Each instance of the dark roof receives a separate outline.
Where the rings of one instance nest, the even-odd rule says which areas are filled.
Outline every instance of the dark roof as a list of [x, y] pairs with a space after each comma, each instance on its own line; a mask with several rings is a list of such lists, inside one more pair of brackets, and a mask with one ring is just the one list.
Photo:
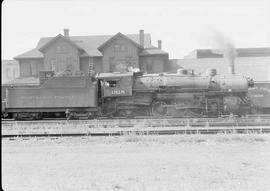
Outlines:
[[1, 60], [1, 65], [15, 65], [13, 64], [17, 65], [16, 64], [18, 65], [18, 61], [16, 60]]
[[36, 48], [33, 49], [28, 51], [15, 57], [14, 58], [14, 59], [18, 59], [31, 58], [42, 58], [44, 57], [42, 53]]
[[270, 56], [270, 47], [266, 47], [264, 48], [237, 48], [237, 53], [238, 57], [261, 57]]
[[[258, 48], [236, 48], [237, 57], [266, 57], [270, 56], [270, 47], [262, 47]], [[222, 50], [216, 49], [197, 49], [193, 51], [185, 58], [222, 58], [223, 56]]]
[[219, 54], [217, 50], [206, 49], [204, 50], [197, 50], [197, 58], [223, 58], [223, 55], [221, 51]]
[[41, 50], [41, 52], [53, 43], [60, 38], [61, 38], [65, 41], [73, 46], [74, 46], [79, 49], [83, 49], [80, 47], [75, 43], [68, 38], [60, 34], [58, 35], [50, 40], [50, 41], [45, 44], [38, 49], [40, 52]]
[[115, 39], [118, 37], [124, 38], [125, 39], [129, 41], [136, 46], [140, 48], [144, 48], [142, 46], [130, 38], [129, 38], [121, 33], [120, 32], [118, 33], [112, 37], [108, 40], [103, 43], [103, 44], [98, 47], [98, 50], [102, 51], [102, 50], [106, 45], [110, 43]]
[[[82, 49], [87, 53], [81, 56], [89, 56], [89, 55], [93, 57], [98, 56], [102, 56], [101, 52], [98, 49], [98, 47], [107, 41], [115, 35], [99, 35], [95, 36], [71, 36], [68, 38], [78, 46], [82, 48]], [[36, 47], [33, 49], [15, 57], [15, 59], [32, 58], [43, 58], [43, 54], [38, 50], [42, 47], [55, 37], [44, 37], [39, 40], [39, 41]], [[151, 38], [150, 34], [146, 33], [144, 35], [144, 44], [145, 48], [151, 47]], [[127, 34], [126, 36], [135, 42], [139, 44], [140, 40], [139, 39], [139, 34]]]

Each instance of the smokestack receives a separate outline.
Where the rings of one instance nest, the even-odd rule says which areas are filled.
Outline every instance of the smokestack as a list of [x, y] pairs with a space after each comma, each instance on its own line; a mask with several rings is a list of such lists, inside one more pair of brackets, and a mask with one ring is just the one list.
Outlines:
[[229, 74], [235, 74], [234, 63], [230, 63], [228, 70], [229, 68]]
[[229, 61], [229, 67], [228, 65], [229, 74], [235, 74], [235, 70], [234, 66], [235, 62], [234, 64], [234, 59], [230, 60]]
[[229, 43], [228, 43], [226, 48], [225, 49], [223, 55], [224, 53], [224, 59], [225, 57], [228, 61], [228, 66], [229, 74], [235, 74], [235, 59], [237, 55], [236, 49], [234, 48], [233, 44]]
[[65, 28], [64, 31], [64, 35], [65, 37], [69, 37], [69, 29]]
[[161, 49], [162, 49], [162, 41], [160, 40], [158, 40], [158, 48]]
[[140, 44], [143, 48], [144, 46], [144, 30], [140, 30], [139, 33], [140, 40]]

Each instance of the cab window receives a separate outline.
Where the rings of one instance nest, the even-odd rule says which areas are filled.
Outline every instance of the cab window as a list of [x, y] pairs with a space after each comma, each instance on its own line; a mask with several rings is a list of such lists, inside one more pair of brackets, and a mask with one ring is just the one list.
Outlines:
[[117, 85], [117, 81], [106, 81], [109, 83], [109, 87], [116, 87]]
[[116, 80], [102, 80], [102, 85], [106, 87], [114, 88], [118, 86], [118, 84]]

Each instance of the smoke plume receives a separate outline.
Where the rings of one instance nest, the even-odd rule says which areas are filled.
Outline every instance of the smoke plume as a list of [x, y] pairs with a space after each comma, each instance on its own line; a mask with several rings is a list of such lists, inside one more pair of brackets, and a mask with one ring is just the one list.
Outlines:
[[230, 74], [234, 74], [234, 63], [236, 56], [237, 58], [237, 53], [234, 45], [232, 41], [227, 37], [223, 34], [219, 32], [215, 32], [214, 40], [214, 44], [216, 48], [217, 48], [219, 53], [223, 54], [225, 59], [228, 61], [229, 68], [229, 72]]

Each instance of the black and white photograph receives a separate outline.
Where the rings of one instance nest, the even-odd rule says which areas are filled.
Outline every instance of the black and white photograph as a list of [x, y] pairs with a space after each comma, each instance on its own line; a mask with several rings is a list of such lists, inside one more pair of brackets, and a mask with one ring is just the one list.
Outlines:
[[270, 1], [266, 0], [87, 0], [4, 0], [2, 4], [1, 57], [1, 170], [2, 180], [1, 189], [5, 191], [270, 191]]

